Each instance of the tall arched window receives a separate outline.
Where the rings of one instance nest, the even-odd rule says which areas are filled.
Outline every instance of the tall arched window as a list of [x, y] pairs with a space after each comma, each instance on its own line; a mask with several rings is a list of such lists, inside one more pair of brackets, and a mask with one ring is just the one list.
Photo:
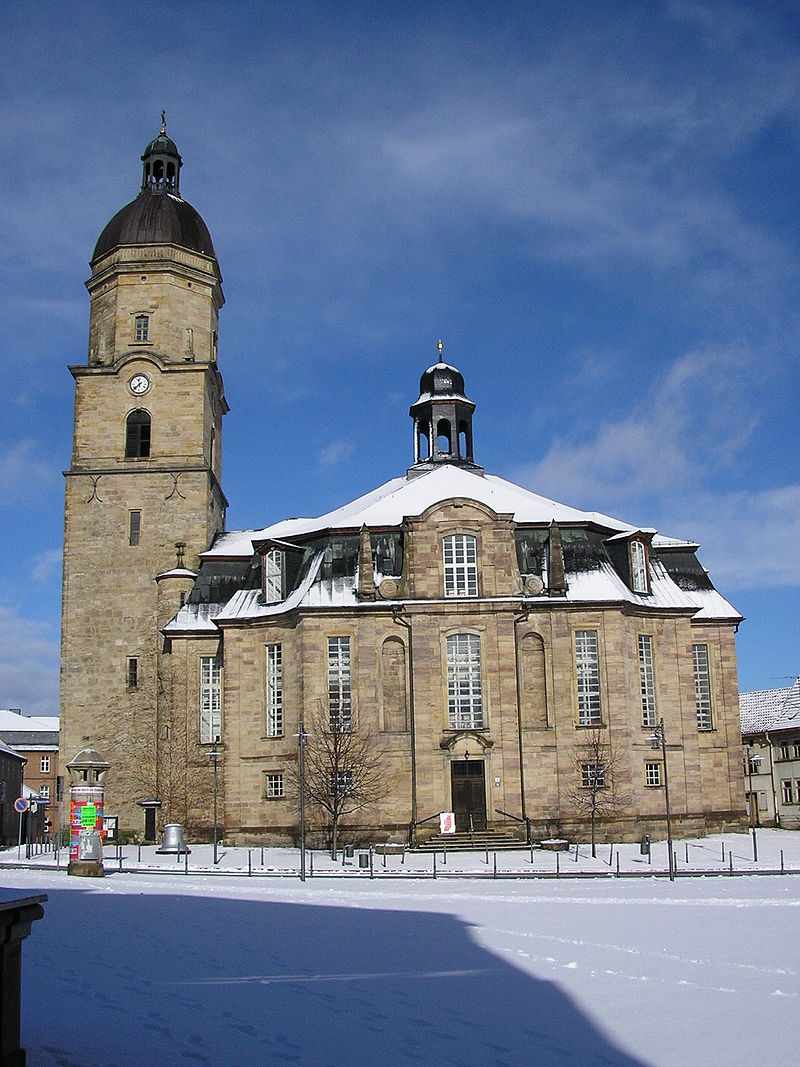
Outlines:
[[447, 636], [447, 660], [449, 723], [450, 729], [482, 729], [484, 724], [483, 708], [480, 638], [477, 634], [461, 633]]
[[644, 544], [638, 540], [632, 540], [630, 543], [630, 557], [632, 588], [634, 592], [646, 594], [648, 591], [648, 579], [646, 561], [646, 554]]
[[151, 418], [149, 413], [141, 408], [129, 413], [126, 423], [125, 458], [149, 458], [151, 445]]
[[476, 538], [469, 534], [461, 533], [447, 536], [443, 540], [444, 576], [445, 597], [478, 596], [477, 555]]

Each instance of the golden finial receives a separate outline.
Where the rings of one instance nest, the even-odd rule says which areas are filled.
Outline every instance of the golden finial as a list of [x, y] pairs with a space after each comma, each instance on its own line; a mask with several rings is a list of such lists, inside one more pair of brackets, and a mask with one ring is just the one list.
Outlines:
[[162, 108], [161, 115], [162, 123], [160, 132], [162, 135], [166, 133], [166, 112]]
[[439, 355], [439, 361], [443, 363], [443, 356], [442, 356], [444, 345], [442, 339], [439, 339], [437, 347]]

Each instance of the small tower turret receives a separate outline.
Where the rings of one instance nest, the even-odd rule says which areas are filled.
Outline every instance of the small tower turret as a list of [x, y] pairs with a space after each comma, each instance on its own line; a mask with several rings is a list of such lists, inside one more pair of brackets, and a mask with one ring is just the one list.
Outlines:
[[439, 339], [438, 346], [439, 361], [425, 370], [420, 379], [420, 396], [409, 410], [414, 423], [414, 465], [408, 470], [409, 475], [426, 472], [443, 463], [450, 463], [482, 474], [484, 470], [473, 461], [472, 416], [476, 405], [465, 396], [464, 378], [458, 369], [443, 360], [443, 342]]

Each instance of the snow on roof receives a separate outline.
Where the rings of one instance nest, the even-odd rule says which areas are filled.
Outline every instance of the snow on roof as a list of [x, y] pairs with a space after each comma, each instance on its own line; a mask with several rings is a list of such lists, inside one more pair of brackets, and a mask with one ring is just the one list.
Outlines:
[[[204, 555], [204, 559], [251, 555], [254, 543], [260, 540], [297, 538], [330, 530], [358, 530], [365, 525], [372, 527], [400, 527], [405, 517], [416, 517], [432, 506], [452, 498], [470, 499], [487, 506], [497, 513], [511, 514], [517, 523], [545, 525], [554, 520], [561, 524], [595, 524], [620, 533], [631, 533], [640, 528], [599, 512], [587, 512], [547, 498], [493, 475], [484, 475], [450, 464], [444, 464], [431, 471], [411, 477], [405, 476], [393, 479], [339, 508], [315, 518], [291, 518], [261, 529], [246, 530], [222, 535]], [[693, 543], [666, 539], [671, 544], [688, 546]], [[660, 539], [656, 537], [653, 542], [658, 547]]]
[[3, 741], [0, 738], [0, 752], [8, 756], [12, 756], [22, 761], [25, 761], [25, 757], [10, 747]]
[[218, 632], [217, 628], [214, 622], [214, 617], [225, 605], [218, 603], [187, 603], [181, 607], [175, 617], [164, 627], [162, 632], [167, 636], [175, 636], [182, 633], [207, 634], [213, 635]]
[[792, 686], [772, 689], [740, 693], [740, 711], [743, 735], [776, 730], [800, 728], [800, 676]]
[[59, 716], [27, 716], [14, 709], [0, 709], [0, 734], [11, 733], [43, 733], [52, 732], [59, 733]]

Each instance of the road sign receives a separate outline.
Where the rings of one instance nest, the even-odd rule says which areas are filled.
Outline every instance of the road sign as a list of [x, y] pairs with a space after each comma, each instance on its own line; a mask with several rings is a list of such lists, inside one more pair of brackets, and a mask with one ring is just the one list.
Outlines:
[[15, 810], [20, 814], [22, 814], [28, 810], [29, 806], [29, 802], [25, 797], [20, 797], [15, 800], [14, 805]]

